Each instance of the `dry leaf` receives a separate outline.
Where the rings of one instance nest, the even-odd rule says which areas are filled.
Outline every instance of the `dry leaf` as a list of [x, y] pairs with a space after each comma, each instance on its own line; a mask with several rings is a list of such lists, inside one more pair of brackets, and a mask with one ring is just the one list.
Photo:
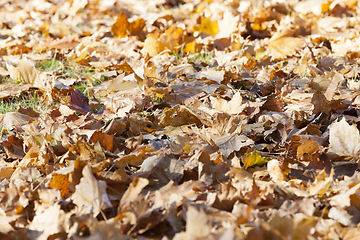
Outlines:
[[254, 144], [253, 140], [252, 140], [244, 135], [243, 135], [234, 134], [227, 137], [221, 138], [216, 140], [215, 143], [220, 149], [222, 153], [225, 157], [228, 157], [231, 153], [235, 151], [239, 151], [242, 147], [246, 147], [251, 145]]
[[359, 131], [356, 126], [357, 125], [352, 125], [348, 124], [344, 117], [339, 121], [337, 121], [330, 125], [329, 130], [329, 134], [330, 136], [329, 141], [330, 143], [329, 148], [329, 152], [331, 152], [341, 156], [348, 156], [357, 161], [360, 148], [360, 136]]
[[52, 235], [63, 233], [68, 231], [70, 227], [70, 216], [59, 208], [62, 207], [58, 204], [49, 207], [45, 209], [40, 208], [36, 211], [35, 216], [31, 223], [29, 225], [29, 231], [28, 235], [32, 238], [41, 239], [48, 239]]
[[194, 26], [194, 30], [197, 31], [199, 31], [205, 34], [210, 36], [215, 35], [219, 33], [219, 27], [217, 22], [204, 17], [204, 18], [201, 19], [201, 24], [198, 26]]
[[103, 181], [99, 181], [93, 176], [90, 165], [86, 165], [83, 169], [82, 173], [83, 177], [81, 178], [80, 182], [76, 187], [75, 193], [72, 196], [73, 202], [78, 206], [78, 212], [84, 214], [89, 213], [93, 213], [95, 217], [102, 211], [113, 206], [111, 203], [106, 192], [106, 183]]
[[16, 0], [0, 2], [0, 133], [1, 139], [0, 158], [0, 239], [186, 239], [357, 239], [360, 211], [360, 188], [358, 168], [359, 152], [359, 69], [360, 56], [359, 9], [357, 0], [227, 1], [218, 0], [190, 1], [177, 0], [133, 1], [99, 0], [35, 1]]
[[311, 195], [315, 195], [315, 194], [321, 197], [328, 191], [333, 179], [334, 172], [332, 171], [329, 176], [323, 169], [316, 177], [316, 178], [314, 182], [309, 188], [309, 192]]
[[258, 150], [257, 152], [256, 150], [251, 153], [243, 158], [242, 160], [244, 164], [244, 168], [247, 169], [248, 167], [257, 166], [261, 166], [265, 164], [269, 160], [265, 158], [264, 158], [259, 155]]
[[186, 233], [189, 239], [190, 238], [201, 238], [206, 237], [210, 234], [211, 228], [210, 224], [209, 226], [209, 221], [207, 216], [202, 208], [198, 209], [190, 205], [187, 210], [186, 213], [186, 223], [187, 221], [186, 228]]
[[270, 41], [268, 48], [269, 53], [271, 54], [271, 59], [274, 60], [279, 60], [285, 58], [285, 57], [290, 55], [295, 54], [296, 50], [300, 49], [303, 45], [305, 41], [301, 38], [285, 37], [277, 39]]
[[127, 18], [125, 14], [119, 14], [116, 21], [112, 27], [112, 32], [116, 38], [117, 37], [123, 38], [130, 35], [140, 35], [145, 25], [145, 21], [142, 19], [138, 19], [133, 22], [129, 23]]
[[26, 84], [34, 84], [34, 83], [38, 77], [39, 79], [39, 74], [37, 70], [33, 65], [32, 62], [24, 58], [18, 62], [18, 66], [16, 67], [10, 65], [6, 65], [10, 73], [10, 77], [16, 82], [18, 82]]

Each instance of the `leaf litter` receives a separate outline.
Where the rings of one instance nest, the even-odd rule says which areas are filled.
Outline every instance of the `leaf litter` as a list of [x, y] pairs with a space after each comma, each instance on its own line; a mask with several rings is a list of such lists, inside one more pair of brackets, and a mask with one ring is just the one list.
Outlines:
[[0, 57], [1, 103], [8, 103], [26, 96], [49, 108], [36, 108], [20, 103], [16, 112], [5, 112], [0, 115], [1, 130], [0, 167], [0, 239], [336, 239], [356, 239], [360, 237], [359, 112], [359, 21], [360, 4], [357, 0], [321, 1], [226, 1], [215, 0], [181, 1], [64, 0], [42, 1], [5, 1], [0, 2]]

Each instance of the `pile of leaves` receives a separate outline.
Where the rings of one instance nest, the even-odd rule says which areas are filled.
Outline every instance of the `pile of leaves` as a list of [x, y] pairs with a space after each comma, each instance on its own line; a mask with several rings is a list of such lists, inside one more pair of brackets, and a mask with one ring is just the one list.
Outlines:
[[20, 102], [16, 112], [0, 114], [1, 137], [0, 160], [0, 239], [305, 239], [360, 239], [360, 175], [358, 169], [360, 145], [359, 121], [360, 3], [356, 0], [255, 1], [249, 0], [158, 0], [154, 1], [94, 0], [0, 0], [0, 96], [2, 105], [26, 97], [47, 108], [26, 107]]

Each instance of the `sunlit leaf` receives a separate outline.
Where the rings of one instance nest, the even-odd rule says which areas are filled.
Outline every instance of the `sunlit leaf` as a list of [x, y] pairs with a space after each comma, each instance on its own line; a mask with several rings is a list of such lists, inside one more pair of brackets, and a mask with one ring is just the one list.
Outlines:
[[251, 153], [243, 158], [242, 159], [242, 160], [244, 164], [244, 168], [246, 169], [253, 166], [261, 166], [267, 163], [268, 159], [267, 158], [263, 158], [260, 154], [259, 156], [259, 152], [255, 150]]
[[121, 13], [122, 14], [119, 14], [116, 21], [112, 27], [112, 32], [116, 38], [117, 37], [123, 38], [130, 35], [139, 35], [141, 32], [145, 25], [145, 21], [142, 19], [138, 19], [133, 22], [129, 23], [126, 15]]
[[219, 29], [217, 21], [213, 21], [208, 18], [203, 18], [201, 19], [201, 23], [199, 26], [195, 26], [194, 29], [195, 31], [199, 31], [204, 33], [210, 36], [217, 35], [215, 34], [219, 33]]
[[64, 174], [54, 174], [56, 173], [52, 174], [51, 178], [48, 184], [50, 188], [55, 188], [60, 190], [62, 196], [65, 197], [69, 195], [70, 194], [69, 185], [70, 182], [68, 178], [68, 175]]

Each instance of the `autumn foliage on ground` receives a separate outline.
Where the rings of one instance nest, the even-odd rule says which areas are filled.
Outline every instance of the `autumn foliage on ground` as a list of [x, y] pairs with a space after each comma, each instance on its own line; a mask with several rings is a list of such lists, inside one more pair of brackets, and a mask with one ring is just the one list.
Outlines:
[[[5, 110], [0, 116], [1, 135], [0, 160], [0, 239], [243, 239], [249, 240], [282, 239], [360, 239], [360, 176], [358, 168], [360, 145], [359, 121], [360, 3], [356, 0], [257, 1], [247, 0], [139, 0], [133, 1], [117, 0], [0, 0], [0, 104]], [[11, 112], [9, 105], [17, 101], [17, 108]], [[25, 106], [25, 99], [32, 101], [35, 106]]]

